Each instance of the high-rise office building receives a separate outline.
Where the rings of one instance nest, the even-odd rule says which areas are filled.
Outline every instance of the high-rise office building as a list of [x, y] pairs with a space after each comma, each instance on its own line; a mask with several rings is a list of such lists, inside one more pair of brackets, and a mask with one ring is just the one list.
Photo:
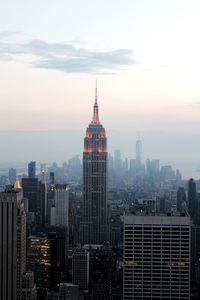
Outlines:
[[50, 225], [53, 226], [67, 226], [68, 228], [69, 216], [69, 188], [67, 184], [54, 184], [56, 185], [51, 185], [51, 195], [48, 196], [52, 196], [52, 202], [49, 204], [51, 205], [50, 210]]
[[35, 170], [36, 163], [34, 162], [30, 162], [28, 165], [28, 177], [26, 178], [22, 178], [22, 184], [24, 197], [28, 199], [28, 211], [32, 213], [36, 214], [39, 209], [40, 209], [39, 196], [39, 183], [37, 178], [35, 178], [36, 173]]
[[39, 183], [39, 193], [38, 197], [39, 203], [38, 207], [39, 211], [39, 217], [40, 221], [39, 222], [41, 229], [44, 229], [46, 227], [47, 223], [47, 187], [45, 181], [42, 181], [42, 179]]
[[10, 168], [9, 171], [9, 178], [10, 184], [14, 185], [16, 177], [16, 169], [12, 168]]
[[14, 187], [9, 185], [4, 192], [0, 193], [0, 261], [0, 300], [12, 300], [21, 299], [22, 281], [22, 275], [26, 269], [26, 216], [25, 203], [23, 199], [23, 193], [18, 180], [17, 181]]
[[191, 178], [190, 180], [189, 178], [188, 185], [188, 199], [189, 213], [193, 221], [194, 221], [196, 215], [198, 210], [197, 196], [196, 193], [196, 184], [193, 178]]
[[114, 150], [114, 168], [116, 172], [121, 172], [122, 170], [122, 164], [121, 153], [119, 149], [115, 149], [117, 150]]
[[39, 200], [38, 202], [39, 196], [39, 183], [37, 178], [22, 178], [22, 185], [23, 189], [24, 197], [28, 199], [28, 211], [36, 214], [39, 208]]
[[52, 240], [47, 237], [46, 237], [29, 236], [28, 240], [27, 255], [27, 265], [28, 269], [34, 272], [35, 280], [37, 287], [37, 288], [46, 290], [44, 289], [50, 288], [51, 284], [51, 271], [52, 249]]
[[108, 240], [108, 235], [107, 203], [107, 139], [105, 130], [99, 120], [99, 116], [97, 98], [97, 89], [96, 87], [95, 103], [94, 105], [93, 118], [86, 131], [86, 135], [84, 139], [83, 166], [83, 198], [82, 213], [83, 211], [82, 220], [82, 242], [86, 244], [101, 244]]
[[31, 161], [28, 165], [28, 177], [31, 178], [35, 178], [36, 176], [36, 162], [35, 161]]
[[56, 289], [57, 285], [62, 282], [62, 283], [67, 282], [67, 275], [68, 253], [68, 233], [67, 228], [63, 226], [64, 227], [51, 227], [49, 228], [48, 239], [51, 240], [51, 285], [51, 289]]
[[160, 299], [173, 300], [177, 299], [181, 300], [186, 299], [190, 299], [190, 245], [191, 231], [190, 218], [183, 216], [151, 215], [128, 215], [124, 217], [124, 276], [123, 287], [124, 293], [123, 300], [142, 299]]
[[89, 286], [89, 251], [88, 253], [86, 249], [76, 249], [73, 254], [72, 257], [72, 283], [78, 285], [81, 290], [88, 290]]
[[139, 166], [140, 164], [141, 166], [142, 160], [142, 143], [140, 139], [139, 138], [136, 142], [136, 160]]
[[178, 191], [177, 192], [177, 211], [181, 213], [184, 213], [186, 210], [186, 196], [185, 189], [183, 187], [179, 187]]
[[67, 184], [55, 184], [54, 194], [55, 204], [55, 224], [51, 224], [53, 225], [60, 226], [68, 226], [68, 222], [69, 216], [68, 217], [69, 211], [69, 189]]

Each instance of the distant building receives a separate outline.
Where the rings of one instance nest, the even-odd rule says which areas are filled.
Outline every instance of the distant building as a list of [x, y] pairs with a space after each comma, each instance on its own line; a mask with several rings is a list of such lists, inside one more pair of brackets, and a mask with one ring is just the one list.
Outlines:
[[138, 166], [140, 166], [142, 162], [142, 143], [140, 139], [139, 138], [136, 142], [136, 159]]
[[146, 162], [146, 173], [147, 177], [152, 178], [158, 178], [160, 170], [160, 164], [159, 160], [155, 159], [153, 160], [147, 159]]
[[12, 168], [10, 168], [9, 171], [9, 180], [11, 185], [14, 185], [16, 177], [16, 169]]
[[31, 161], [28, 165], [28, 177], [31, 178], [35, 178], [36, 176], [36, 162], [35, 161]]
[[39, 208], [39, 200], [38, 202], [39, 196], [39, 183], [37, 178], [22, 178], [22, 185], [23, 189], [24, 197], [28, 199], [28, 210], [29, 212], [33, 212], [35, 215]]
[[46, 163], [45, 165], [44, 163], [40, 165], [40, 180], [42, 183], [46, 183], [47, 179], [47, 172]]
[[114, 168], [116, 172], [121, 172], [122, 170], [122, 164], [121, 153], [119, 149], [115, 149], [117, 150], [114, 150]]
[[23, 189], [24, 197], [28, 199], [28, 211], [35, 214], [40, 210], [39, 195], [39, 183], [37, 178], [36, 177], [36, 162], [33, 162], [33, 161], [28, 164], [28, 177], [26, 178], [22, 178], [22, 185]]
[[69, 218], [69, 188], [67, 184], [55, 184], [54, 187], [52, 187], [54, 195], [53, 194], [54, 200], [54, 205], [52, 209], [51, 207], [51, 215], [52, 213], [51, 220], [51, 226], [68, 226]]
[[47, 223], [47, 187], [45, 182], [41, 180], [39, 183], [39, 193], [38, 197], [39, 201], [38, 209], [39, 213], [39, 220], [40, 218], [39, 224], [41, 229], [44, 229], [46, 227]]
[[163, 181], [164, 180], [174, 180], [175, 178], [175, 173], [172, 168], [171, 166], [162, 166], [160, 171], [160, 175]]
[[183, 187], [179, 187], [178, 191], [177, 192], [177, 211], [181, 213], [186, 211], [186, 199], [187, 201], [186, 196], [185, 189]]
[[189, 213], [193, 221], [194, 221], [198, 210], [197, 196], [196, 193], [196, 184], [194, 180], [194, 179], [191, 178], [188, 182], [188, 199]]
[[191, 231], [190, 218], [181, 216], [154, 215], [128, 215], [124, 217], [124, 268], [123, 291], [124, 291], [123, 300], [141, 299], [177, 299], [181, 300], [186, 299], [190, 299], [190, 247]]
[[137, 163], [136, 159], [130, 159], [130, 170], [131, 172], [135, 172], [137, 169]]

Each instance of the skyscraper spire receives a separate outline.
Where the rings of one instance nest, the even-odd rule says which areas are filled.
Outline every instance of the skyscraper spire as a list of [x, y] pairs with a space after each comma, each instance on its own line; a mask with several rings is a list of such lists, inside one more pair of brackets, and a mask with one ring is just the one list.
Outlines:
[[93, 111], [93, 115], [92, 124], [96, 124], [94, 125], [100, 124], [98, 112], [98, 104], [97, 99], [98, 101], [97, 90], [97, 82], [96, 80], [95, 91], [95, 102]]
[[96, 80], [95, 93], [95, 104], [97, 104], [98, 97], [97, 94], [97, 80]]
[[14, 188], [15, 190], [19, 190], [22, 189], [19, 179], [18, 175], [17, 177], [16, 175], [15, 185], [14, 183]]

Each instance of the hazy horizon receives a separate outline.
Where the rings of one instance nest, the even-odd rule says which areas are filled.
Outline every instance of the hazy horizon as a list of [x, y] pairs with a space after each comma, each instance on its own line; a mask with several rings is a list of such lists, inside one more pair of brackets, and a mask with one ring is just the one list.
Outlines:
[[[82, 160], [83, 143], [86, 127], [82, 130], [28, 131], [0, 131], [1, 147], [1, 154], [0, 163], [2, 164], [27, 162], [34, 160], [40, 163], [64, 162], [73, 156], [78, 154]], [[142, 141], [142, 157], [144, 164], [146, 159], [146, 158], [155, 159], [160, 159], [160, 165], [172, 165], [174, 169], [179, 168], [185, 177], [192, 177], [199, 178], [197, 170], [200, 169], [199, 150], [200, 146], [200, 142], [198, 138], [198, 134], [177, 134], [155, 131], [151, 131], [147, 132], [140, 132], [140, 136]], [[115, 131], [107, 129], [108, 146], [108, 152], [112, 153], [116, 149], [121, 149], [122, 158], [128, 157], [127, 158], [131, 159], [135, 158], [135, 143], [138, 138], [138, 132], [124, 131]]]

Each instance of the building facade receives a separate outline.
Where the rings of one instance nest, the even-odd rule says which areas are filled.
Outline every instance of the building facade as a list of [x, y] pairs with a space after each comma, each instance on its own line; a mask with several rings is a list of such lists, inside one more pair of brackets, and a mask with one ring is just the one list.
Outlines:
[[181, 300], [186, 299], [190, 299], [190, 247], [191, 231], [190, 218], [185, 216], [149, 215], [128, 215], [124, 217], [124, 270], [123, 289], [124, 293], [123, 300], [140, 299], [160, 299], [173, 300], [177, 299]]
[[2, 193], [0, 193], [0, 261], [0, 300], [12, 300], [21, 299], [22, 279], [22, 275], [26, 269], [26, 217], [25, 204], [23, 198], [23, 193], [21, 188], [10, 186]]
[[76, 249], [73, 254], [72, 259], [72, 280], [73, 284], [78, 285], [81, 290], [88, 290], [89, 286], [89, 252], [86, 251], [88, 250], [82, 249]]
[[53, 225], [60, 226], [68, 226], [68, 222], [69, 204], [69, 189], [67, 184], [55, 184], [54, 194], [55, 200], [55, 224], [51, 224]]
[[83, 211], [82, 220], [82, 242], [85, 244], [102, 244], [108, 240], [108, 234], [107, 203], [107, 139], [105, 130], [99, 120], [97, 97], [97, 88], [96, 90], [95, 103], [94, 105], [93, 118], [86, 131], [86, 135], [84, 139], [83, 166], [83, 198], [82, 213]]

